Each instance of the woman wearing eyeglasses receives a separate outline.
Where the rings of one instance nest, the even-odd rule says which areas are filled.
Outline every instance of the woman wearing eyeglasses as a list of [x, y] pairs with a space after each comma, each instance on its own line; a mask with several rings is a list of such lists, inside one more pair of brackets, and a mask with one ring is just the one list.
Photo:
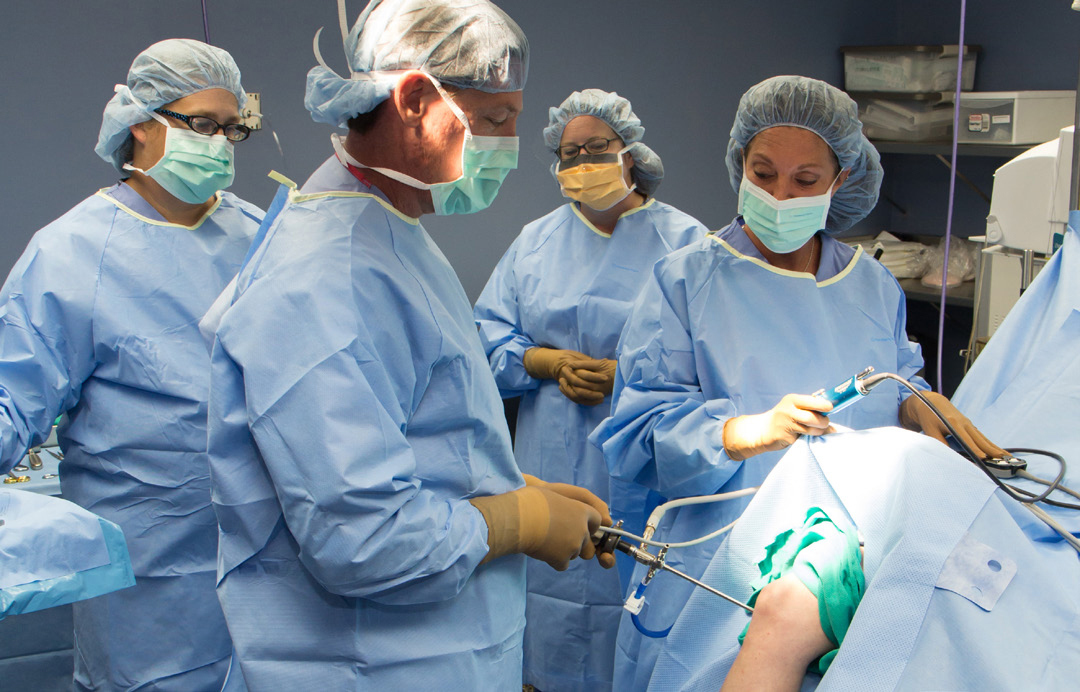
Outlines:
[[[496, 267], [475, 308], [475, 317], [496, 381], [504, 398], [521, 396], [515, 439], [515, 454], [522, 471], [550, 481], [571, 483], [588, 488], [610, 504], [613, 519], [625, 519], [628, 528], [643, 528], [646, 490], [635, 485], [611, 480], [600, 451], [586, 442], [591, 431], [608, 415], [615, 368], [615, 347], [633, 302], [656, 260], [703, 237], [707, 230], [698, 220], [652, 197], [664, 174], [660, 158], [641, 141], [644, 130], [626, 98], [594, 88], [571, 94], [559, 107], [550, 109], [544, 141], [555, 157], [551, 170], [569, 203], [526, 226]], [[619, 576], [580, 560], [566, 574], [557, 574], [545, 565], [529, 565], [523, 680], [541, 690], [611, 690], [614, 644], [623, 602]]]
[[57, 432], [64, 457], [59, 469], [65, 498], [120, 526], [125, 535], [136, 586], [74, 604], [75, 690], [164, 689], [219, 690], [230, 670], [232, 642], [215, 592], [218, 532], [210, 495], [207, 438], [210, 357], [197, 324], [237, 271], [264, 215], [261, 210], [225, 190], [233, 180], [233, 145], [250, 133], [239, 121], [245, 95], [238, 66], [226, 51], [191, 39], [167, 39], [140, 52], [104, 110], [96, 152], [125, 179], [96, 192], [35, 234], [0, 290], [0, 473], [19, 460], [28, 446], [42, 442], [59, 413], [67, 413]]

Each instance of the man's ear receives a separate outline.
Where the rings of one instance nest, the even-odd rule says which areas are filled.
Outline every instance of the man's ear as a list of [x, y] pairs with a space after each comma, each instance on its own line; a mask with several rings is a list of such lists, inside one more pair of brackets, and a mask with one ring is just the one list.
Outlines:
[[400, 119], [406, 127], [417, 127], [426, 111], [429, 93], [434, 92], [434, 87], [428, 77], [420, 71], [411, 71], [402, 77], [393, 92], [391, 98]]
[[130, 126], [129, 131], [134, 139], [141, 144], [145, 144], [148, 137], [147, 126], [151, 121], [144, 121]]

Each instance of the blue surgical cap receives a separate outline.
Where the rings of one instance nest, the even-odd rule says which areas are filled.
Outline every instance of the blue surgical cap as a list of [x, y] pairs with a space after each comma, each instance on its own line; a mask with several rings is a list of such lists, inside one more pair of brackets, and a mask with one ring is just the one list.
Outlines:
[[98, 155], [122, 172], [122, 166], [131, 160], [131, 136], [128, 127], [151, 119], [152, 111], [176, 100], [207, 89], [218, 88], [227, 90], [235, 96], [239, 107], [243, 107], [247, 96], [241, 84], [241, 74], [231, 55], [222, 49], [192, 39], [167, 39], [152, 45], [137, 56], [131, 65], [125, 85], [117, 85], [116, 93], [105, 107], [97, 145], [95, 150]]
[[841, 168], [849, 171], [848, 177], [832, 198], [825, 230], [832, 233], [844, 231], [866, 216], [877, 203], [883, 174], [879, 154], [863, 133], [855, 102], [844, 92], [822, 81], [799, 76], [778, 76], [766, 80], [752, 87], [742, 96], [730, 135], [726, 160], [731, 185], [738, 193], [743, 175], [743, 157], [745, 149], [754, 136], [766, 129], [778, 126], [794, 126], [809, 130], [820, 136], [834, 152]]
[[528, 42], [523, 32], [509, 16], [488, 0], [372, 0], [350, 30], [345, 23], [344, 0], [339, 0], [339, 16], [350, 78], [342, 78], [327, 66], [319, 53], [317, 33], [315, 51], [319, 65], [308, 71], [305, 104], [315, 121], [342, 126], [351, 118], [371, 111], [391, 94], [405, 70], [423, 70], [444, 84], [464, 89], [475, 89], [491, 93], [521, 91], [525, 85], [528, 69]]
[[[549, 124], [543, 131], [545, 144], [549, 150], [555, 151], [558, 147], [567, 124], [576, 117], [586, 115], [593, 116], [607, 123], [629, 149], [634, 162], [631, 175], [639, 190], [647, 196], [652, 196], [664, 177], [663, 165], [659, 156], [641, 141], [645, 131], [641, 121], [632, 111], [630, 102], [616, 93], [595, 89], [587, 89], [574, 92], [558, 107], [549, 108]], [[551, 167], [552, 174], [556, 175], [556, 163]]]

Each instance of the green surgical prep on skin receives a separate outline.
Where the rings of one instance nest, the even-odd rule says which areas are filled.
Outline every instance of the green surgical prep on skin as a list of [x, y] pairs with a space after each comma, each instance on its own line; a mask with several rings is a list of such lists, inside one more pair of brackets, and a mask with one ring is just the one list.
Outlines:
[[[768, 584], [789, 573], [793, 574], [817, 597], [821, 627], [827, 637], [838, 647], [842, 642], [859, 603], [865, 591], [865, 580], [863, 572], [859, 541], [854, 529], [844, 530], [835, 524], [820, 507], [810, 507], [801, 527], [790, 529], [779, 534], [765, 550], [765, 557], [757, 564], [762, 575], [751, 583], [754, 592], [748, 603], [753, 607], [761, 590]], [[835, 647], [811, 666], [823, 675], [839, 650]], [[741, 644], [746, 635], [749, 623], [738, 638]]]

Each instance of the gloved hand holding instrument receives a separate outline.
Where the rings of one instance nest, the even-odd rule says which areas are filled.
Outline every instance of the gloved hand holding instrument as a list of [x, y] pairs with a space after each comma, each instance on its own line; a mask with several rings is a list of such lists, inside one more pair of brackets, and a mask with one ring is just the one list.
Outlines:
[[[596, 554], [592, 535], [603, 525], [610, 525], [612, 520], [605, 504], [588, 490], [567, 484], [545, 482], [526, 474], [524, 488], [498, 495], [471, 498], [470, 502], [481, 512], [488, 526], [488, 552], [484, 563], [507, 554], [521, 553], [545, 562], [558, 571], [566, 570], [573, 558], [592, 559]], [[607, 569], [614, 565], [614, 557], [609, 553], [597, 560]]]

